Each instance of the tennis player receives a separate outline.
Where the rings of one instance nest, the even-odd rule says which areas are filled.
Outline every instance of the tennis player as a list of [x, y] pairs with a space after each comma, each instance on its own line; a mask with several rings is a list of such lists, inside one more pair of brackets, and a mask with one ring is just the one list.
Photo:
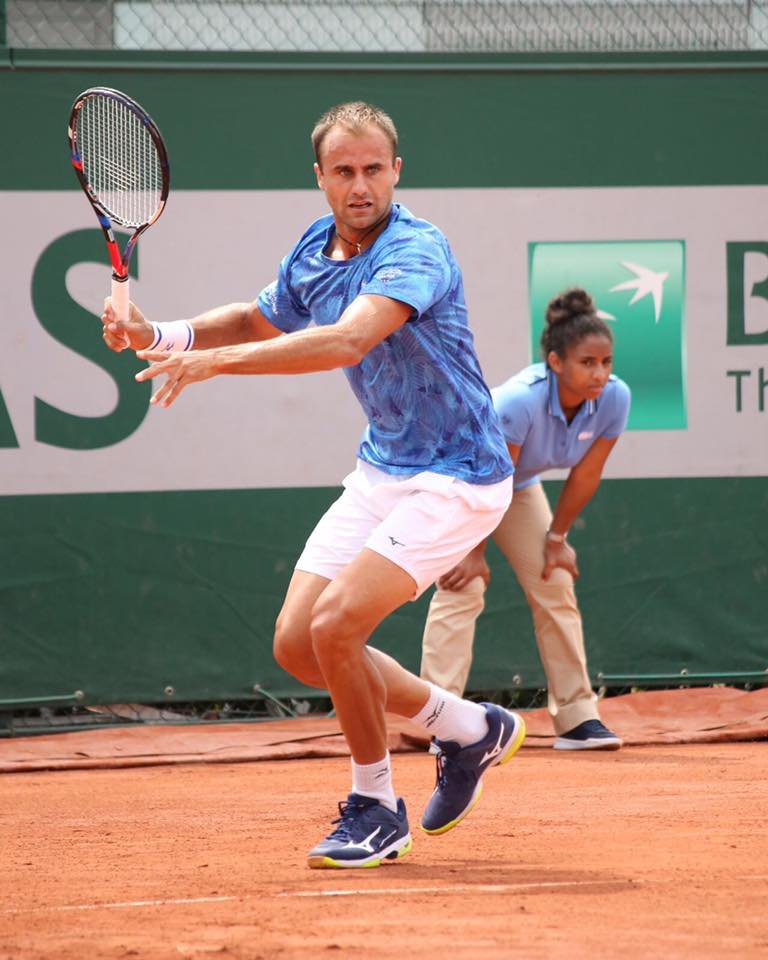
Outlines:
[[[573, 584], [578, 572], [576, 552], [567, 540], [568, 531], [599, 487], [605, 463], [626, 425], [631, 400], [628, 385], [612, 374], [613, 336], [587, 292], [572, 288], [549, 303], [540, 346], [545, 362], [527, 367], [492, 392], [515, 468], [514, 499], [492, 536], [515, 573], [531, 609], [537, 643], [548, 684], [548, 706], [556, 733], [556, 750], [618, 749], [623, 742], [601, 722], [587, 669], [582, 624]], [[463, 693], [471, 665], [476, 620], [482, 611], [490, 572], [484, 556], [484, 540], [458, 565], [439, 579], [430, 604], [423, 638], [421, 676], [459, 695]], [[571, 468], [552, 515], [539, 475], [548, 470]]]
[[225, 305], [187, 321], [150, 324], [133, 304], [127, 324], [117, 324], [108, 302], [102, 319], [104, 341], [115, 350], [128, 345], [153, 364], [137, 375], [138, 381], [166, 376], [151, 400], [163, 408], [172, 405], [187, 386], [221, 374], [294, 374], [342, 368], [368, 419], [354, 470], [343, 480], [344, 492], [320, 520], [298, 560], [276, 626], [274, 650], [278, 662], [303, 683], [328, 690], [352, 757], [352, 789], [330, 834], [309, 852], [310, 867], [369, 867], [404, 856], [412, 846], [405, 806], [394, 791], [386, 737], [385, 709], [419, 724], [439, 744], [437, 784], [421, 820], [425, 832], [439, 835], [459, 823], [479, 800], [484, 770], [510, 759], [525, 738], [522, 718], [497, 706], [466, 701], [408, 672], [392, 658], [368, 646], [368, 638], [383, 619], [407, 601], [415, 599], [495, 529], [511, 501], [513, 466], [476, 357], [468, 323], [460, 270], [441, 231], [392, 200], [401, 169], [394, 123], [381, 109], [359, 102], [335, 106], [319, 120], [312, 134], [317, 182], [332, 212], [311, 225], [282, 263], [277, 277], [253, 303]]

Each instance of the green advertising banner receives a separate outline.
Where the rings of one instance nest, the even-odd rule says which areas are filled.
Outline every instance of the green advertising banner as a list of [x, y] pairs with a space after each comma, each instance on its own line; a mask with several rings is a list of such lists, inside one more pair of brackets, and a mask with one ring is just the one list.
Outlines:
[[578, 286], [585, 288], [593, 297], [601, 315], [615, 330], [614, 366], [631, 386], [633, 398], [628, 426], [629, 430], [673, 430], [686, 428], [684, 312], [685, 308], [685, 241], [636, 241], [632, 242], [595, 242], [533, 243], [529, 244], [529, 281], [532, 355], [537, 355], [547, 303], [563, 289]]

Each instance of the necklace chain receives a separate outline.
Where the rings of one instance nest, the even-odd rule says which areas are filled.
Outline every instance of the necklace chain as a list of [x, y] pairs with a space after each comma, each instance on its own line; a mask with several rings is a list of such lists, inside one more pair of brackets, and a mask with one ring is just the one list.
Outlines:
[[380, 226], [389, 215], [391, 211], [391, 206], [375, 223], [364, 232], [359, 241], [352, 241], [340, 234], [337, 228], [335, 230], [337, 237], [351, 247], [354, 247], [358, 256], [362, 251], [362, 243], [376, 228]]

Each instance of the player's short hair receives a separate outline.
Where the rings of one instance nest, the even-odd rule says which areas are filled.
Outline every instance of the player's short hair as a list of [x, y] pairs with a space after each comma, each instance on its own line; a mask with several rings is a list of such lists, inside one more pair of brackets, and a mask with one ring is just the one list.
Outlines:
[[373, 124], [380, 128], [389, 140], [392, 147], [393, 162], [397, 153], [398, 135], [394, 123], [388, 114], [374, 105], [360, 101], [338, 104], [331, 108], [318, 119], [311, 134], [311, 139], [316, 161], [320, 166], [320, 150], [325, 137], [333, 126], [340, 125], [354, 133], [361, 133], [367, 125]]
[[613, 343], [613, 334], [604, 320], [598, 316], [597, 309], [590, 295], [582, 288], [571, 288], [564, 291], [549, 302], [545, 317], [545, 324], [540, 343], [544, 361], [553, 350], [561, 359], [565, 359], [568, 350], [589, 335], [605, 336]]

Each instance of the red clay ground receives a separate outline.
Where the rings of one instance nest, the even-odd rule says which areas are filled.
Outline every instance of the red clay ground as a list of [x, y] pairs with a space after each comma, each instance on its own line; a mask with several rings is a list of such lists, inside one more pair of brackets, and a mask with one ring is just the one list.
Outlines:
[[615, 754], [562, 754], [546, 749], [526, 749], [508, 765], [488, 772], [484, 799], [464, 823], [443, 837], [427, 837], [416, 828], [433, 781], [433, 759], [422, 753], [395, 756], [396, 783], [408, 803], [415, 840], [413, 854], [396, 864], [366, 871], [310, 871], [303, 862], [306, 852], [326, 831], [334, 800], [347, 794], [349, 770], [346, 758], [5, 775], [0, 782], [0, 960], [237, 958], [243, 960], [341, 957], [370, 958], [498, 958], [592, 960], [599, 958], [755, 958], [768, 956], [768, 790], [765, 777], [768, 743], [628, 747]]

